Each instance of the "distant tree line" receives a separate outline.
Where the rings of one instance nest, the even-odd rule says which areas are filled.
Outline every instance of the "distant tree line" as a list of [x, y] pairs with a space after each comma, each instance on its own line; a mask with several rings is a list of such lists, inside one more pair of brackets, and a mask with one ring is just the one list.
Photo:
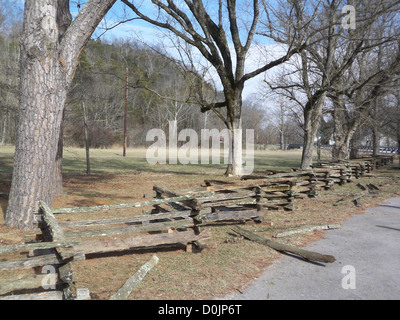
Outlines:
[[[224, 125], [212, 111], [202, 113], [197, 99], [196, 86], [200, 76], [196, 78], [176, 61], [165, 53], [147, 47], [141, 43], [127, 42], [116, 40], [110, 43], [97, 40], [90, 40], [81, 56], [68, 97], [64, 113], [63, 136], [65, 146], [85, 147], [85, 116], [87, 121], [89, 148], [107, 148], [123, 143], [123, 125], [126, 83], [128, 86], [127, 90], [128, 112], [128, 136], [127, 143], [128, 147], [141, 147], [149, 144], [146, 140], [146, 133], [153, 128], [159, 128], [167, 132], [169, 121], [177, 121], [178, 129], [191, 128], [198, 132], [202, 129], [223, 129]], [[0, 144], [14, 144], [16, 135], [16, 124], [18, 119], [19, 31], [16, 20], [16, 29], [9, 34], [0, 33], [0, 53], [2, 57], [0, 64], [1, 73], [0, 78], [1, 91], [0, 110]], [[274, 116], [267, 117], [266, 110], [271, 107], [267, 101], [249, 97], [243, 104], [243, 129], [253, 129], [255, 133], [255, 141], [256, 145], [278, 144], [280, 133]], [[292, 136], [288, 137], [288, 142], [299, 143], [301, 136], [292, 133], [300, 130], [291, 130]], [[207, 84], [208, 95], [216, 97], [220, 94], [211, 84]], [[287, 121], [285, 125], [293, 127], [295, 123]], [[128, 78], [125, 77], [128, 69]]]

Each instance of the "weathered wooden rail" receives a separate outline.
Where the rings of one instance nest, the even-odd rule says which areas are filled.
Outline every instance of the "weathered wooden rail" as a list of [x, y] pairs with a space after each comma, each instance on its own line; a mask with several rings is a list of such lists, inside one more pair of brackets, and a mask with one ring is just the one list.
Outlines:
[[[280, 210], [293, 211], [295, 200], [316, 196], [320, 190], [328, 190], [336, 185], [343, 185], [353, 181], [393, 162], [393, 156], [380, 156], [373, 158], [365, 158], [337, 163], [326, 163], [305, 171], [294, 169], [290, 172], [269, 171], [264, 175], [255, 175], [243, 176], [241, 181], [209, 180], [204, 181], [204, 186], [199, 188], [176, 191], [171, 191], [159, 186], [153, 186], [154, 193], [152, 201], [165, 200], [165, 202], [154, 204], [152, 213], [171, 213], [171, 208], [176, 211], [192, 210], [193, 217], [202, 210], [209, 209], [214, 213], [219, 213], [220, 221], [232, 219], [234, 221], [238, 212], [247, 219], [239, 218], [241, 222], [252, 220], [258, 222], [264, 221], [268, 210]], [[172, 199], [179, 199], [186, 196], [185, 201], [175, 201]], [[249, 213], [248, 217], [244, 216]]]
[[[41, 270], [48, 266], [49, 275], [46, 270], [44, 274], [29, 276], [22, 279], [4, 279], [0, 281], [0, 300], [37, 300], [41, 299], [52, 300], [81, 300], [90, 298], [88, 289], [77, 289], [74, 282], [72, 266], [71, 262], [84, 259], [82, 252], [76, 251], [74, 247], [77, 243], [67, 242], [64, 234], [57, 222], [49, 207], [44, 203], [40, 203], [40, 212], [42, 219], [41, 229], [43, 238], [45, 242], [34, 244], [7, 246], [0, 247], [0, 254], [30, 250], [27, 258], [0, 262], [0, 270], [27, 269], [40, 267]], [[21, 294], [12, 294], [16, 292]]]
[[368, 174], [372, 172], [373, 170], [381, 168], [393, 162], [393, 156], [380, 156], [375, 158], [364, 158], [348, 161], [344, 161], [337, 163], [325, 163], [315, 167], [310, 170], [302, 171], [293, 168], [292, 172], [275, 172], [269, 171], [267, 176], [254, 175], [242, 177], [242, 179], [247, 180], [265, 178], [290, 178], [298, 178], [291, 190], [299, 197], [309, 196], [311, 197], [315, 195], [317, 191], [323, 189], [328, 190], [335, 185], [343, 185]]
[[[202, 241], [210, 237], [210, 230], [206, 229], [196, 232], [192, 229], [185, 229], [194, 225], [189, 212], [184, 213], [164, 215], [160, 217], [156, 215], [152, 216], [138, 216], [134, 217], [74, 222], [58, 222], [50, 208], [45, 204], [41, 202], [38, 219], [38, 225], [41, 231], [40, 235], [44, 242], [13, 245], [0, 246], [0, 256], [20, 252], [29, 252], [27, 258], [0, 261], [0, 270], [30, 269], [51, 266], [55, 273], [53, 277], [54, 287], [46, 291], [43, 287], [43, 283], [49, 275], [41, 274], [15, 279], [8, 279], [0, 280], [0, 299], [17, 299], [32, 300], [41, 299], [72, 300], [89, 298], [88, 289], [76, 289], [73, 278], [72, 263], [83, 260], [94, 254], [98, 254], [154, 248], [184, 244], [190, 247], [194, 243], [202, 248]], [[79, 230], [81, 227], [106, 226], [105, 229], [93, 229]], [[144, 232], [159, 231], [170, 230], [166, 233], [144, 234]], [[172, 232], [173, 228], [179, 229], [184, 228], [182, 231]], [[167, 227], [165, 221], [170, 221]], [[120, 227], [124, 224], [129, 226]]]

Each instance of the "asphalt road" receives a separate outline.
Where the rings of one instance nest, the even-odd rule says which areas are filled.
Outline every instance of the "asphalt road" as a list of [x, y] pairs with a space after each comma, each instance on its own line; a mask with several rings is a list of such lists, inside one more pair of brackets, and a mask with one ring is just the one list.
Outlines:
[[336, 262], [329, 264], [314, 264], [292, 256], [284, 256], [274, 264], [267, 268], [264, 274], [253, 282], [244, 292], [224, 297], [223, 299], [242, 300], [384, 300], [400, 300], [400, 197], [386, 201], [378, 207], [367, 209], [365, 214], [354, 216], [342, 223], [342, 227], [338, 229], [327, 231], [323, 239], [312, 243], [305, 249], [331, 255], [336, 258]]

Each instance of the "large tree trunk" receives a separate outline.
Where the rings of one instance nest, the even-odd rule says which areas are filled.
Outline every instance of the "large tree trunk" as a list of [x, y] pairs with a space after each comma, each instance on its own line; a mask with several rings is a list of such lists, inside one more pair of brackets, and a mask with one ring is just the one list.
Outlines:
[[242, 130], [242, 120], [238, 118], [233, 124], [233, 125], [228, 128], [230, 130], [229, 157], [229, 163], [225, 175], [230, 176], [241, 176], [243, 173], [243, 158], [242, 141], [243, 137]]
[[64, 119], [64, 111], [63, 113], [63, 117], [61, 121], [59, 136], [57, 148], [57, 152], [54, 166], [53, 179], [53, 191], [52, 196], [54, 197], [58, 197], [63, 195], [63, 180], [62, 171], [63, 149], [63, 133], [64, 125], [63, 127]]
[[1, 140], [0, 145], [5, 145], [7, 129], [7, 125], [8, 115], [9, 113], [7, 109], [6, 109], [3, 116], [4, 117], [3, 120], [2, 137]]
[[286, 151], [287, 149], [286, 150], [285, 140], [284, 131], [282, 130], [281, 129], [279, 133], [280, 137], [280, 148], [282, 151]]
[[89, 175], [91, 174], [90, 163], [90, 147], [89, 143], [88, 124], [87, 113], [87, 109], [84, 102], [82, 102], [84, 129], [85, 144], [86, 158], [86, 174]]
[[332, 160], [335, 161], [348, 160], [350, 157], [350, 143], [352, 140], [355, 133], [360, 126], [360, 122], [354, 121], [347, 130], [343, 128], [341, 129], [340, 133], [339, 133], [335, 135], [334, 133], [334, 138], [335, 144], [333, 148], [332, 155]]
[[335, 137], [334, 139], [335, 143], [332, 150], [332, 161], [337, 162], [343, 160], [345, 160], [349, 158], [349, 144], [347, 141], [346, 137], [346, 133], [342, 133], [334, 136]]
[[314, 142], [315, 135], [313, 134], [313, 130], [309, 129], [304, 132], [304, 140], [302, 154], [301, 164], [301, 168], [302, 170], [306, 170], [310, 168], [312, 166], [313, 162]]
[[39, 1], [26, 1], [23, 34], [21, 38], [21, 66], [19, 122], [18, 126], [12, 183], [6, 217], [6, 224], [22, 228], [30, 228], [32, 224], [33, 211], [37, 209], [38, 201], [42, 200], [51, 206], [54, 163], [55, 163], [62, 113], [66, 97], [68, 85], [66, 81], [64, 73], [58, 60], [58, 33], [56, 21], [56, 4], [45, 6]]
[[243, 155], [242, 144], [243, 140], [242, 125], [242, 118], [241, 114], [242, 106], [242, 101], [243, 85], [240, 87], [225, 89], [225, 96], [228, 103], [227, 110], [228, 116], [228, 120], [229, 121], [225, 122], [230, 132], [229, 157], [229, 163], [225, 175], [228, 176], [243, 176]]
[[304, 141], [302, 154], [301, 165], [301, 170], [307, 170], [312, 166], [313, 162], [314, 142], [319, 128], [322, 112], [322, 108], [325, 100], [326, 94], [321, 92], [320, 96], [316, 98], [315, 103], [311, 99], [307, 104], [306, 109], [304, 113]]
[[40, 0], [30, 0], [25, 2], [24, 21], [21, 39], [20, 74], [20, 96], [19, 117], [12, 183], [6, 215], [5, 224], [22, 229], [29, 229], [33, 227], [33, 213], [38, 210], [38, 202], [43, 201], [51, 206], [52, 198], [53, 176], [63, 111], [68, 89], [74, 75], [81, 50], [102, 18], [111, 7], [116, 0], [88, 0], [69, 28], [71, 19], [68, 0], [47, 0], [45, 4]]
[[372, 128], [373, 144], [373, 156], [375, 157], [379, 154], [380, 148], [380, 135], [378, 126], [375, 123]]
[[354, 123], [349, 130], [341, 129], [344, 130], [339, 133], [340, 134], [334, 135], [334, 137], [335, 145], [334, 145], [332, 153], [332, 160], [335, 161], [348, 160], [350, 157], [350, 143], [353, 137], [357, 127]]
[[359, 156], [359, 150], [361, 145], [362, 139], [362, 132], [361, 127], [359, 127], [354, 134], [350, 142], [350, 159], [357, 159]]
[[338, 97], [333, 101], [334, 105], [333, 115], [334, 125], [334, 131], [333, 135], [334, 145], [332, 151], [332, 161], [336, 162], [338, 161], [345, 160], [349, 158], [349, 154], [350, 142], [353, 135], [355, 131], [355, 122], [347, 116], [347, 112], [343, 95]]

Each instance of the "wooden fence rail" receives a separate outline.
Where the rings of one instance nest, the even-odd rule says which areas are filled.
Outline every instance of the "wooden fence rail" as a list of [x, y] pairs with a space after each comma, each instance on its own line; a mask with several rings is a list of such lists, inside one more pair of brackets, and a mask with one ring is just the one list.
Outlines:
[[[14, 252], [30, 252], [26, 258], [0, 262], [0, 270], [25, 269], [54, 265], [57, 272], [56, 283], [58, 290], [43, 292], [40, 287], [47, 274], [40, 274], [20, 279], [0, 279], [0, 299], [89, 299], [88, 289], [76, 289], [73, 274], [73, 262], [84, 260], [94, 254], [136, 250], [181, 245], [185, 245], [189, 251], [194, 244], [200, 249], [204, 247], [204, 241], [212, 236], [209, 226], [232, 224], [255, 223], [267, 222], [266, 218], [269, 210], [282, 210], [293, 211], [295, 200], [316, 196], [319, 190], [329, 189], [336, 185], [344, 185], [393, 162], [393, 156], [382, 156], [374, 158], [365, 158], [337, 163], [325, 163], [306, 171], [293, 169], [289, 172], [266, 171], [265, 175], [253, 175], [245, 176], [239, 181], [205, 180], [204, 185], [197, 188], [174, 191], [161, 186], [153, 186], [153, 199], [132, 203], [87, 207], [51, 209], [44, 203], [40, 203], [37, 220], [43, 242], [0, 246], [0, 255], [7, 255]], [[58, 221], [56, 215], [121, 209], [139, 207], [151, 207], [150, 214], [136, 215], [127, 217], [81, 221]], [[24, 289], [31, 291], [37, 288], [38, 292], [20, 295], [14, 293]]]

